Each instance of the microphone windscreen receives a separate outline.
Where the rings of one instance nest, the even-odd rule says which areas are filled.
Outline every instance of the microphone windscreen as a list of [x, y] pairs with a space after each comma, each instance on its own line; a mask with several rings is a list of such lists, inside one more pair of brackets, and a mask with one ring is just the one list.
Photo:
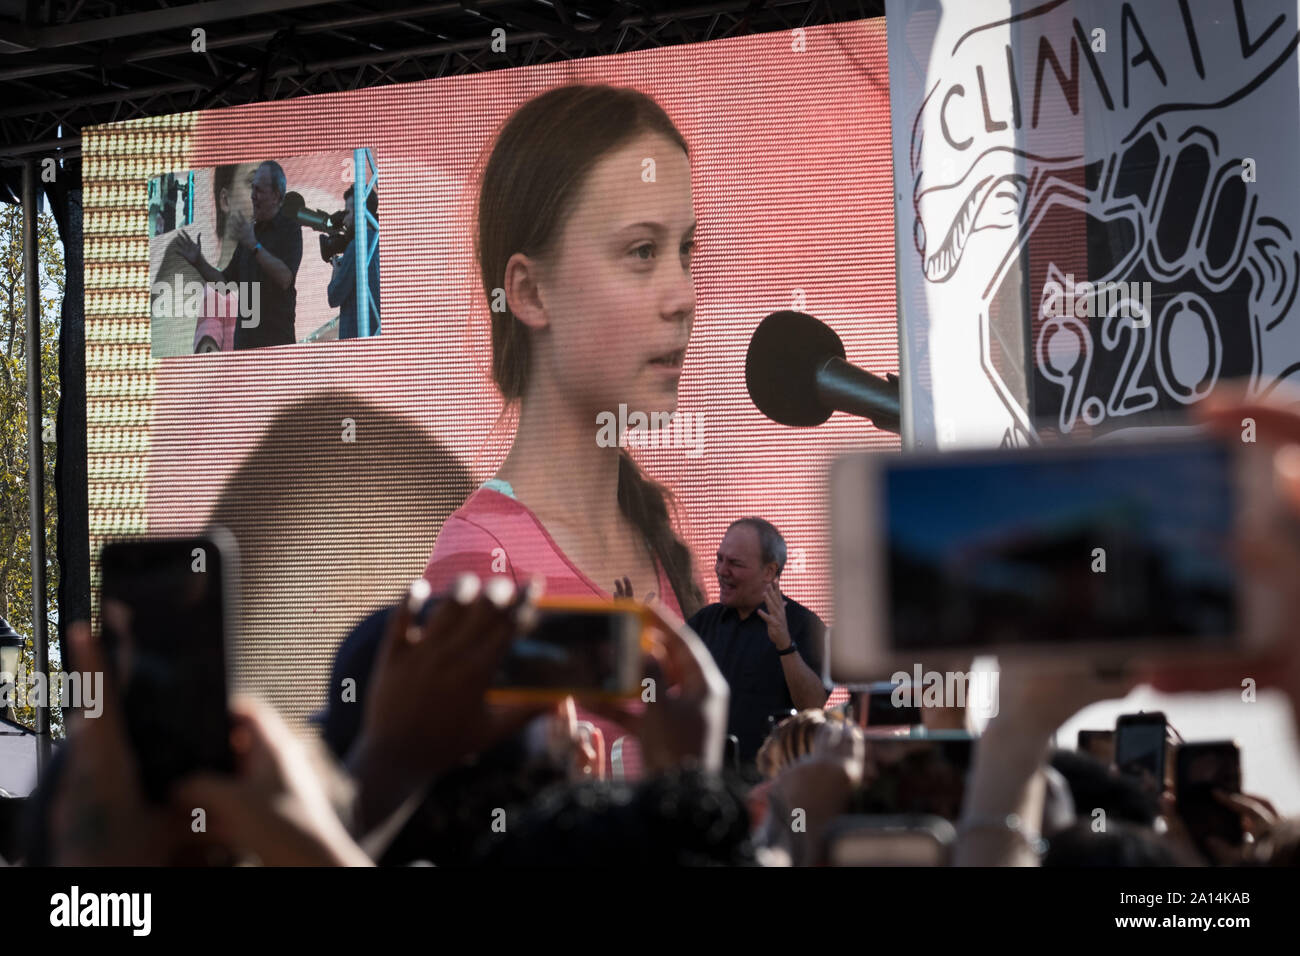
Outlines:
[[781, 424], [798, 427], [820, 425], [833, 413], [817, 397], [816, 372], [831, 358], [845, 358], [845, 350], [839, 337], [829, 326], [807, 314], [791, 311], [778, 311], [761, 320], [751, 339], [746, 358], [746, 381], [751, 400], [763, 414]]
[[294, 216], [305, 207], [305, 200], [299, 193], [291, 191], [286, 194], [283, 201], [282, 206], [285, 213], [290, 216]]

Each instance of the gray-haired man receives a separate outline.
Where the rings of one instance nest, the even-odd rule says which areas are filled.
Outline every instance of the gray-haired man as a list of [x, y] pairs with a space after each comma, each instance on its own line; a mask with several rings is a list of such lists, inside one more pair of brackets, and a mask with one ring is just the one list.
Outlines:
[[786, 563], [786, 543], [775, 527], [762, 518], [748, 517], [732, 522], [718, 549], [715, 571], [720, 589], [719, 602], [702, 608], [688, 622], [704, 641], [731, 688], [728, 732], [738, 737], [741, 764], [751, 765], [769, 729], [768, 717], [776, 712], [822, 707], [829, 696], [821, 678], [825, 625], [812, 611], [780, 592], [778, 579]]

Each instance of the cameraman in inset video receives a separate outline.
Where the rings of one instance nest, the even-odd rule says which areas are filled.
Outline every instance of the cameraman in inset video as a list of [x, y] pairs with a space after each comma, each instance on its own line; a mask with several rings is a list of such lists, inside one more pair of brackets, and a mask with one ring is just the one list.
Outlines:
[[[329, 258], [333, 270], [327, 290], [328, 304], [339, 309], [338, 339], [358, 337], [358, 327], [356, 285], [357, 255], [354, 227], [354, 187], [350, 185], [344, 194], [345, 206], [343, 229], [338, 238], [345, 238], [346, 243], [341, 252]], [[368, 274], [371, 300], [375, 303], [375, 317], [368, 335], [379, 334], [379, 257], [377, 253], [370, 258]], [[372, 189], [366, 201], [367, 210], [377, 218], [378, 210], [377, 190]], [[324, 251], [326, 242], [336, 237], [322, 237], [322, 248]]]

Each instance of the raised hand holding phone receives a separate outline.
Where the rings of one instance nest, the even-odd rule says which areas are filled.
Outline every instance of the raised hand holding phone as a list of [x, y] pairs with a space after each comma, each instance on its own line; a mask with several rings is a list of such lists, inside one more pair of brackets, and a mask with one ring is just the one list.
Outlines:
[[[954, 866], [1038, 865], [1039, 859], [1032, 843], [1041, 822], [1046, 789], [1042, 772], [1053, 733], [1070, 717], [1093, 702], [1124, 697], [1137, 684], [1137, 677], [1108, 678], [1081, 674], [1069, 666], [1059, 669], [1027, 661], [1009, 660], [1001, 663], [998, 685], [999, 709], [981, 737], [968, 783], [959, 835], [954, 854]], [[1018, 821], [1018, 829], [992, 823], [1010, 819]]]
[[69, 625], [69, 643], [77, 667], [84, 673], [104, 675], [101, 692], [101, 712], [97, 718], [78, 714], [69, 724], [67, 765], [54, 797], [51, 815], [51, 834], [54, 864], [79, 866], [132, 865], [155, 865], [170, 861], [184, 836], [190, 833], [187, 818], [173, 809], [152, 804], [146, 799], [135, 754], [129, 738], [119, 692], [101, 644], [85, 621]]
[[663, 603], [655, 599], [644, 606], [658, 640], [642, 657], [642, 668], [655, 692], [638, 714], [615, 702], [591, 702], [590, 709], [613, 720], [639, 736], [647, 770], [652, 773], [689, 763], [716, 774], [722, 768], [730, 692], [727, 683], [700, 637]]
[[[512, 582], [505, 578], [493, 578], [485, 585], [472, 573], [461, 577], [452, 594], [427, 610], [431, 588], [422, 578], [412, 584], [404, 601], [392, 612], [366, 696], [362, 732], [347, 761], [361, 785], [357, 812], [362, 829], [379, 825], [419, 792], [433, 775], [484, 748], [546, 709], [542, 706], [503, 708], [488, 705], [487, 692], [509, 643], [516, 637], [522, 622], [534, 614], [534, 590], [517, 596]], [[423, 610], [426, 614], [421, 624], [416, 619]]]
[[[1274, 484], [1287, 520], [1274, 522], [1253, 540], [1243, 543], [1238, 556], [1247, 574], [1281, 597], [1285, 605], [1278, 616], [1284, 622], [1300, 621], [1300, 591], [1293, 586], [1300, 570], [1300, 466], [1300, 413], [1296, 407], [1296, 390], [1277, 389], [1266, 399], [1251, 398], [1242, 388], [1221, 387], [1194, 408], [1194, 413], [1213, 431], [1232, 441], [1243, 441], [1243, 429], [1250, 427], [1259, 446], [1257, 454], [1271, 454]], [[1270, 652], [1254, 661], [1249, 674], [1258, 677], [1260, 686], [1280, 689], [1290, 699], [1295, 725], [1300, 728], [1300, 633], [1289, 633]], [[1165, 692], [1208, 691], [1229, 687], [1240, 688], [1242, 675], [1239, 669], [1164, 662], [1149, 668], [1145, 678], [1157, 689]]]
[[101, 593], [103, 660], [117, 680], [127, 736], [131, 743], [146, 798], [162, 805], [173, 782], [195, 771], [230, 772], [233, 766], [228, 709], [226, 644], [237, 577], [237, 559], [234, 538], [217, 527], [194, 538], [137, 539], [111, 542], [103, 548]]
[[251, 853], [264, 865], [315, 866], [370, 866], [373, 862], [351, 838], [329, 800], [323, 784], [304, 747], [272, 707], [254, 698], [241, 698], [232, 703], [232, 738], [238, 742], [236, 774], [228, 776], [198, 773], [177, 785], [174, 800], [178, 806], [204, 808], [208, 836], [237, 853]]

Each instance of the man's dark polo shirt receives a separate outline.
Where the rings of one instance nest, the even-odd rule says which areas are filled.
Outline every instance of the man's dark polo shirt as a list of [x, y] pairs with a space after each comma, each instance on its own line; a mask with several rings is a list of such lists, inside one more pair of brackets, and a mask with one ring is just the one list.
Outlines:
[[264, 251], [282, 261], [289, 269], [293, 279], [288, 289], [280, 289], [263, 271], [252, 249], [240, 244], [231, 260], [222, 273], [225, 282], [260, 282], [260, 321], [258, 326], [246, 329], [242, 315], [236, 323], [234, 345], [236, 350], [295, 343], [296, 277], [302, 259], [302, 227], [281, 210], [270, 221], [254, 223], [254, 232]]
[[[751, 764], [769, 731], [768, 717], [775, 712], [795, 709], [786, 681], [782, 661], [768, 636], [766, 623], [755, 610], [743, 622], [735, 609], [716, 603], [703, 608], [690, 618], [689, 624], [703, 640], [730, 686], [730, 707], [728, 732], [738, 737], [740, 758], [743, 764]], [[815, 674], [821, 676], [825, 625], [813, 612], [785, 595], [788, 628], [802, 658]]]

